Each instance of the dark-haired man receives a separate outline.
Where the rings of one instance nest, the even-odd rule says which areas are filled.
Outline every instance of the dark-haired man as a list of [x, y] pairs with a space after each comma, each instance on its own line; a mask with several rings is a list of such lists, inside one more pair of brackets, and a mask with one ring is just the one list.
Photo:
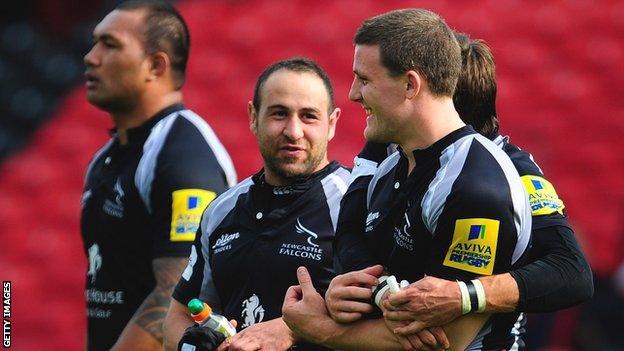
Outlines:
[[325, 291], [333, 274], [332, 245], [341, 199], [350, 181], [350, 171], [327, 158], [327, 143], [333, 138], [340, 111], [334, 107], [332, 86], [326, 73], [315, 63], [307, 59], [295, 58], [274, 63], [261, 74], [256, 83], [253, 100], [248, 105], [250, 128], [256, 137], [264, 163], [262, 170], [221, 195], [206, 209], [187, 267], [175, 289], [165, 324], [165, 347], [174, 351], [179, 343], [180, 349], [205, 350], [215, 348], [214, 335], [210, 336], [211, 344], [207, 345], [197, 327], [190, 328], [182, 338], [184, 330], [193, 323], [185, 306], [191, 298], [198, 297], [228, 318], [237, 320], [239, 333], [222, 344], [220, 349], [237, 350], [287, 350], [297, 342], [297, 350], [325, 350], [321, 346], [299, 343], [281, 318], [282, 299], [287, 288], [297, 282], [296, 269], [301, 265], [308, 267], [318, 288]]
[[[454, 108], [452, 98], [461, 67], [460, 50], [452, 32], [438, 16], [426, 10], [411, 9], [394, 11], [366, 20], [355, 36], [354, 80], [350, 94], [351, 100], [361, 103], [366, 110], [367, 124], [365, 135], [368, 141], [399, 144], [399, 150], [377, 167], [368, 188], [366, 201], [368, 212], [365, 230], [368, 236], [383, 238], [386, 242], [381, 248], [381, 261], [388, 272], [400, 279], [416, 281], [427, 275], [463, 280], [466, 288], [464, 309], [481, 308], [484, 302], [474, 282], [478, 276], [507, 272], [521, 262], [528, 246], [530, 234], [530, 211], [527, 197], [520, 179], [509, 158], [494, 144], [463, 123]], [[398, 349], [406, 345], [387, 329], [383, 320], [366, 320], [347, 325], [333, 324], [319, 304], [323, 300], [311, 288], [305, 269], [301, 269], [299, 275], [301, 286], [289, 290], [284, 303], [284, 320], [300, 336], [338, 349]], [[471, 315], [444, 327], [454, 349], [508, 348], [516, 342], [513, 327], [518, 315], [507, 314], [489, 317], [485, 315]], [[370, 297], [370, 285], [376, 285], [376, 276], [382, 272], [374, 268], [349, 274], [351, 294], [363, 298]], [[382, 288], [376, 295], [376, 301], [384, 297]]]
[[197, 115], [183, 106], [181, 88], [184, 82], [189, 49], [189, 33], [183, 19], [173, 7], [165, 2], [131, 1], [122, 4], [104, 18], [93, 31], [93, 48], [85, 55], [87, 100], [93, 105], [109, 113], [115, 126], [110, 141], [96, 153], [87, 169], [82, 204], [81, 229], [89, 266], [87, 271], [85, 297], [87, 301], [88, 329], [87, 350], [162, 350], [162, 324], [168, 307], [170, 294], [186, 262], [203, 209], [218, 195], [236, 183], [236, 175], [229, 156], [209, 126]]
[[[488, 46], [482, 40], [473, 40], [463, 33], [455, 33], [462, 50], [462, 69], [453, 98], [455, 106], [463, 121], [471, 125], [481, 134], [492, 140], [508, 154], [522, 178], [526, 189], [530, 196], [533, 219], [532, 228], [533, 240], [530, 255], [531, 263], [507, 273], [480, 278], [486, 294], [486, 312], [546, 312], [569, 307], [590, 298], [593, 290], [591, 271], [563, 211], [564, 207], [550, 183], [546, 179], [530, 154], [509, 143], [509, 138], [500, 136], [495, 104], [497, 90], [494, 59]], [[378, 262], [377, 254], [381, 240], [364, 235], [366, 200], [366, 188], [372, 176], [367, 174], [366, 166], [373, 169], [387, 157], [386, 145], [368, 143], [361, 153], [355, 172], [364, 175], [355, 179], [343, 199], [334, 249], [339, 272], [363, 269]], [[389, 301], [396, 305], [386, 316], [402, 327], [397, 329], [398, 334], [411, 337], [422, 328], [445, 324], [461, 315], [461, 301], [456, 282], [429, 276], [413, 284], [403, 292], [412, 296], [409, 300], [398, 294]], [[353, 310], [353, 305], [344, 293], [344, 288], [335, 284], [326, 297], [330, 313], [337, 321], [346, 322], [358, 319], [363, 310]]]

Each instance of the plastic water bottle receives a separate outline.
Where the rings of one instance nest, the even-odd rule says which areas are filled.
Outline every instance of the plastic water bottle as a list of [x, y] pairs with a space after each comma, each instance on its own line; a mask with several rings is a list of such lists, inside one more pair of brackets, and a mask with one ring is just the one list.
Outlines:
[[198, 299], [194, 298], [187, 305], [191, 313], [191, 317], [202, 327], [206, 327], [223, 334], [226, 338], [236, 334], [236, 329], [232, 325], [227, 318], [221, 315], [214, 313], [209, 305]]

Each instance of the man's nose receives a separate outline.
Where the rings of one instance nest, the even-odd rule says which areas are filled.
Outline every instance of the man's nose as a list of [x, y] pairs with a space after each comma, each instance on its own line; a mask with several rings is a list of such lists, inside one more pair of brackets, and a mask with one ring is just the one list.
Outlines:
[[297, 115], [289, 117], [287, 122], [284, 128], [283, 133], [287, 138], [293, 141], [298, 140], [303, 137], [303, 128], [301, 118]]
[[358, 79], [354, 79], [351, 86], [349, 93], [349, 98], [351, 101], [358, 102], [362, 99], [361, 93], [360, 88], [361, 90], [361, 85], [358, 81]]

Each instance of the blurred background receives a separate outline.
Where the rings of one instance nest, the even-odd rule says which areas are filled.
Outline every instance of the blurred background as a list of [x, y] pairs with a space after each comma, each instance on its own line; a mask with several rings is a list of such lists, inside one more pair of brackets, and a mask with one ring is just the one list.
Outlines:
[[[400, 7], [425, 7], [441, 14], [452, 28], [488, 42], [496, 58], [499, 94], [497, 103], [502, 133], [511, 136], [512, 142], [531, 152], [565, 203], [569, 215], [595, 274], [596, 293], [593, 300], [580, 306], [553, 314], [529, 315], [529, 350], [624, 350], [624, 306], [624, 241], [621, 223], [624, 213], [624, 1], [555, 0], [541, 1], [498, 0], [478, 1], [271, 0], [261, 1], [184, 1], [175, 2], [191, 29], [192, 48], [184, 94], [186, 104], [207, 120], [230, 152], [241, 180], [258, 170], [262, 162], [247, 123], [246, 104], [251, 98], [256, 77], [270, 62], [296, 55], [309, 56], [327, 69], [335, 86], [337, 103], [343, 110], [337, 135], [330, 147], [330, 156], [349, 166], [363, 143], [364, 112], [359, 105], [349, 102], [347, 96], [352, 78], [352, 36], [363, 19]], [[107, 129], [113, 126], [107, 115], [85, 102], [82, 57], [90, 48], [91, 32], [96, 23], [120, 1], [19, 0], [1, 2], [0, 19], [0, 279], [12, 281], [12, 307], [13, 349], [78, 350], [84, 347], [85, 321], [84, 280], [87, 264], [79, 232], [79, 207], [84, 170], [93, 153], [108, 139]]]

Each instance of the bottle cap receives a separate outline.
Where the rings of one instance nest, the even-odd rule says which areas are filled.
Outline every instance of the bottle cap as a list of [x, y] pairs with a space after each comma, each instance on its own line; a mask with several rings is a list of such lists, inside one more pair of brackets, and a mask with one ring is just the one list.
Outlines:
[[190, 300], [187, 305], [189, 309], [189, 311], [193, 314], [197, 314], [203, 311], [204, 307], [204, 303], [200, 300], [196, 298]]
[[205, 320], [211, 315], [212, 311], [211, 307], [205, 303], [198, 299], [192, 299], [188, 304], [189, 309], [191, 313], [191, 317], [198, 323], [202, 323]]

